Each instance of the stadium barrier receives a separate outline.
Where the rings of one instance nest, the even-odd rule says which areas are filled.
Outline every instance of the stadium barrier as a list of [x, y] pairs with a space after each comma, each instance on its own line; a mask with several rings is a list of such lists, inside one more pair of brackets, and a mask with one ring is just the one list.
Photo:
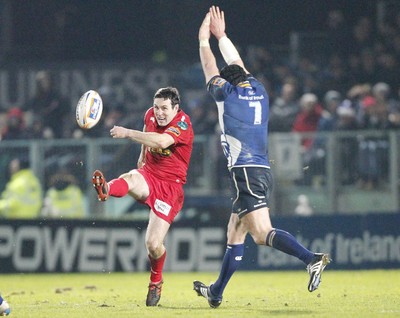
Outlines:
[[[400, 210], [400, 194], [398, 181], [400, 177], [400, 137], [398, 131], [357, 131], [355, 132], [337, 132], [314, 134], [295, 134], [291, 133], [271, 134], [270, 143], [270, 154], [271, 168], [274, 175], [275, 185], [271, 202], [271, 210], [278, 215], [283, 216], [295, 215], [298, 211], [299, 197], [308, 197], [310, 211], [311, 215], [352, 214], [378, 212], [395, 213]], [[0, 192], [5, 188], [7, 172], [7, 163], [15, 156], [24, 156], [29, 159], [32, 168], [41, 181], [44, 190], [48, 190], [50, 178], [62, 168], [66, 169], [76, 177], [85, 197], [86, 217], [92, 219], [105, 219], [138, 218], [138, 210], [144, 210], [143, 206], [136, 204], [130, 197], [108, 201], [104, 204], [98, 202], [90, 181], [92, 173], [96, 168], [102, 170], [107, 178], [114, 178], [134, 167], [140, 151], [139, 145], [125, 140], [115, 140], [111, 138], [85, 138], [79, 139], [12, 141], [0, 141]], [[196, 135], [185, 191], [186, 195], [185, 207], [190, 207], [192, 213], [203, 213], [199, 207], [210, 202], [229, 209], [229, 177], [226, 167], [226, 161], [220, 148], [217, 135]], [[314, 138], [316, 147], [303, 151], [301, 143], [306, 138]], [[376, 180], [373, 188], [364, 188], [359, 183], [363, 178], [372, 178]]]
[[[2, 220], [0, 224], [0, 273], [59, 272], [138, 272], [148, 270], [148, 260], [144, 242], [146, 222], [121, 221], [45, 220]], [[274, 217], [273, 222], [275, 227], [290, 231], [308, 248], [314, 251], [328, 252], [333, 260], [330, 269], [353, 269], [400, 268], [400, 233], [398, 229], [400, 222], [400, 214], [371, 214], [345, 216], [347, 215], [302, 217]], [[198, 220], [183, 219], [176, 222], [171, 229], [166, 240], [168, 254], [165, 271], [218, 271], [225, 250], [226, 234], [226, 221], [202, 222]], [[298, 260], [276, 250], [262, 246], [258, 246], [248, 237], [241, 270], [275, 270], [304, 269], [304, 265]]]

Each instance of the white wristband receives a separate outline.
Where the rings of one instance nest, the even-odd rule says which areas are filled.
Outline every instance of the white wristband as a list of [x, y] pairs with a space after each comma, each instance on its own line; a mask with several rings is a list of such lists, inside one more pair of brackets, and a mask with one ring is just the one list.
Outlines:
[[239, 60], [240, 56], [237, 50], [231, 41], [227, 36], [224, 36], [219, 39], [219, 48], [223, 57], [225, 61], [228, 65], [234, 61]]
[[199, 40], [199, 46], [202, 47], [208, 47], [210, 46], [209, 41], [208, 39], [203, 39]]

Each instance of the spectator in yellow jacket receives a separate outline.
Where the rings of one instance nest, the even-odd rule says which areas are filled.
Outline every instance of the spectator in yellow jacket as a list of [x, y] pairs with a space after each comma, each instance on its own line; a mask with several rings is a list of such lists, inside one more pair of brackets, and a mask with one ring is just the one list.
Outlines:
[[77, 184], [76, 178], [71, 174], [65, 171], [61, 171], [53, 175], [50, 180], [50, 187], [46, 192], [41, 216], [56, 218], [84, 218], [85, 213], [84, 197], [82, 191]]
[[0, 216], [7, 218], [35, 218], [39, 216], [42, 204], [42, 188], [39, 179], [35, 176], [34, 172], [30, 169], [28, 161], [19, 158], [15, 158], [10, 161], [9, 168], [11, 177], [0, 197]]

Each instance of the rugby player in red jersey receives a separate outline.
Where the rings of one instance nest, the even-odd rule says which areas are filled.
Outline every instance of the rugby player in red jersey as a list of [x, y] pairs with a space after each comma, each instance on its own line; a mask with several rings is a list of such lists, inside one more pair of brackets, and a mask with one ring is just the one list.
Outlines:
[[184, 201], [184, 195], [183, 186], [186, 182], [186, 177], [192, 150], [194, 135], [190, 118], [180, 107], [180, 98], [178, 90], [172, 87], [159, 88], [155, 93], [153, 105], [145, 114], [143, 131], [129, 129], [119, 126], [114, 126], [110, 131], [112, 138], [127, 138], [142, 145], [141, 153], [138, 160], [138, 168], [123, 174], [117, 178], [107, 182], [102, 172], [97, 170], [93, 173], [92, 182], [100, 201], [106, 201], [110, 196], [117, 197], [122, 197], [128, 194], [141, 203], [150, 207], [149, 220], [146, 233], [145, 242], [151, 267], [150, 280], [146, 302], [146, 306], [156, 306], [160, 300], [163, 281], [162, 272], [166, 256], [166, 249], [163, 242], [172, 222], [181, 209]]

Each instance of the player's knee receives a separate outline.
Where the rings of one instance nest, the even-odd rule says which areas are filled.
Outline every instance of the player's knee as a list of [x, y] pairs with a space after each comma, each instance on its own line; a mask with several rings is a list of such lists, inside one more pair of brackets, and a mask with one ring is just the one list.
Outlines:
[[129, 172], [126, 172], [120, 175], [119, 174], [119, 178], [127, 179], [129, 175]]
[[266, 245], [266, 238], [268, 234], [272, 229], [273, 228], [268, 228], [270, 229], [266, 229], [258, 231], [254, 233], [251, 233], [251, 235], [254, 241], [257, 245]]
[[262, 240], [260, 236], [252, 235], [252, 237], [254, 241], [257, 245], [265, 245], [265, 236], [263, 240]]
[[160, 250], [162, 246], [162, 242], [157, 241], [159, 240], [152, 239], [148, 239], [150, 240], [146, 240], [146, 248], [149, 254], [153, 256], [156, 255], [158, 255]]
[[122, 174], [118, 177], [123, 179], [129, 184], [133, 183], [132, 182], [132, 178], [133, 180], [131, 172], [127, 172]]

